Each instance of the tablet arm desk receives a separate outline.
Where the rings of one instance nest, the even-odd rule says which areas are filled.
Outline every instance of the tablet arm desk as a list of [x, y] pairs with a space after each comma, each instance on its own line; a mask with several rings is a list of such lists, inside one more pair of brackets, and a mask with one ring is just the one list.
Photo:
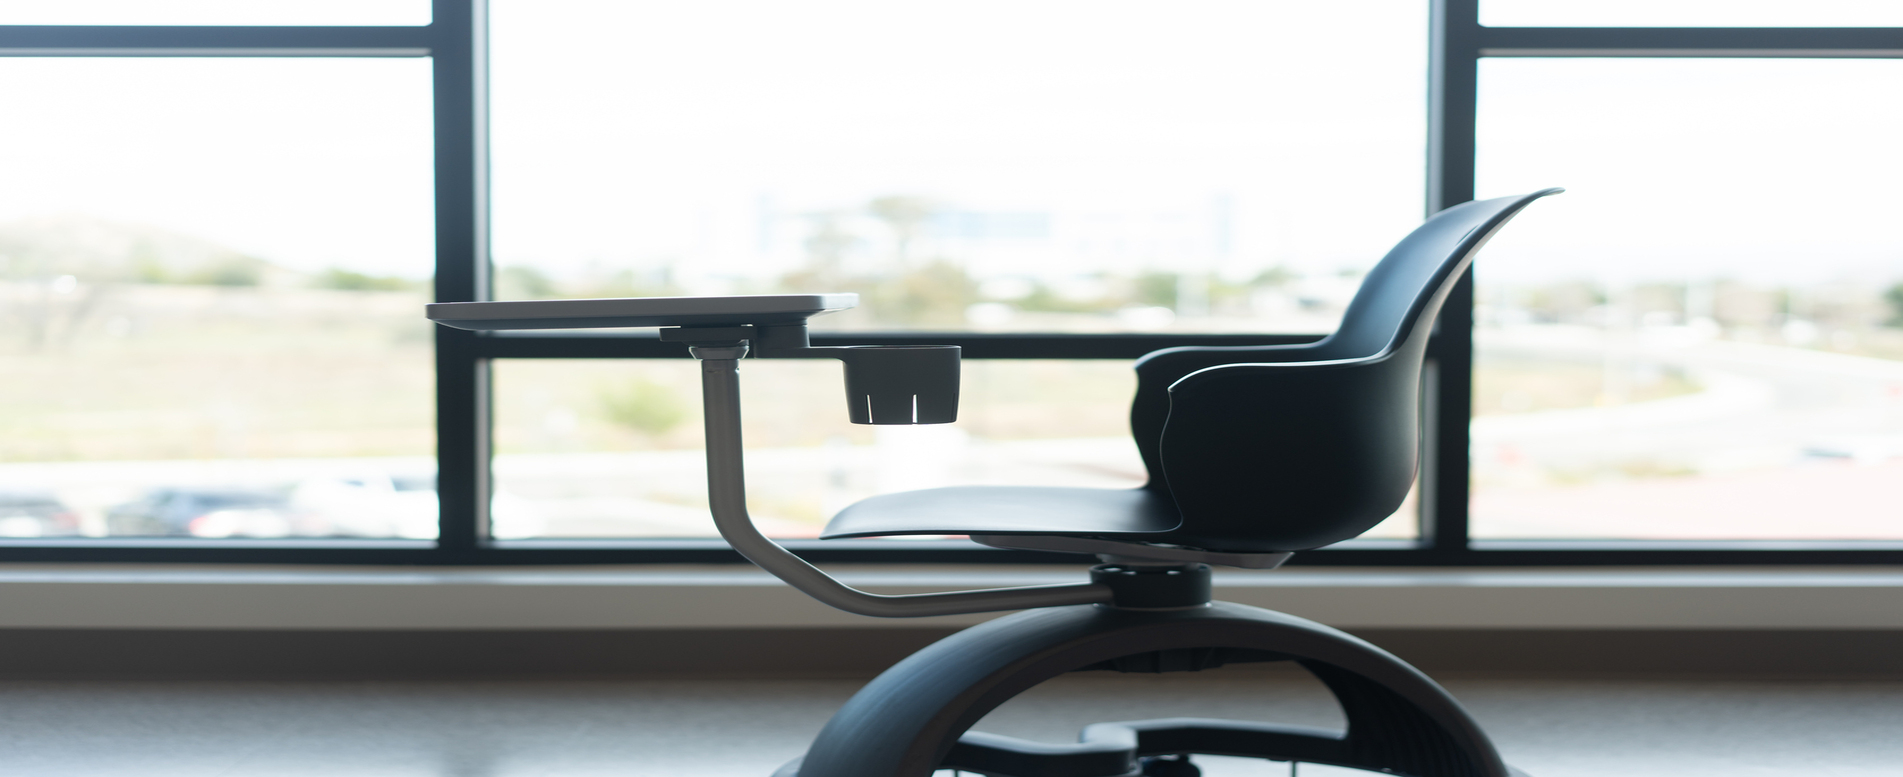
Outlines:
[[812, 346], [805, 318], [856, 305], [857, 294], [824, 294], [457, 303], [430, 304], [429, 317], [444, 325], [477, 331], [638, 326], [661, 326], [660, 339], [684, 344], [701, 365], [710, 505], [717, 530], [736, 551], [758, 566], [819, 601], [845, 611], [876, 617], [917, 617], [1037, 608], [1113, 601], [1111, 585], [1092, 583], [901, 595], [878, 595], [847, 586], [764, 536], [755, 525], [746, 506], [738, 369], [741, 358], [834, 358], [844, 363], [848, 415], [853, 424], [947, 424], [956, 421], [960, 373], [959, 346]]

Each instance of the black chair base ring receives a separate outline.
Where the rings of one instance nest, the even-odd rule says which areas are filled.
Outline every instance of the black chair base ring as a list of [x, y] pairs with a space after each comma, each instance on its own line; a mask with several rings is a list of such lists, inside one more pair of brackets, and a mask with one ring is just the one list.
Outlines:
[[[1168, 610], [1132, 610], [1099, 605], [1078, 605], [1021, 612], [957, 633], [900, 662], [869, 684], [834, 716], [803, 758], [780, 768], [774, 777], [926, 777], [943, 768], [996, 777], [1158, 777], [1196, 774], [1174, 755], [1195, 754], [1239, 756], [1332, 765], [1420, 777], [1525, 777], [1505, 766], [1486, 736], [1455, 700], [1424, 674], [1383, 650], [1336, 629], [1279, 612], [1216, 601], [1205, 607]], [[1344, 732], [1249, 722], [1188, 718], [1096, 724], [1085, 729], [1076, 745], [1051, 745], [966, 730], [987, 713], [1038, 683], [1077, 670], [1172, 671], [1207, 669], [1227, 663], [1288, 659], [1300, 663], [1335, 693], [1348, 724]]]

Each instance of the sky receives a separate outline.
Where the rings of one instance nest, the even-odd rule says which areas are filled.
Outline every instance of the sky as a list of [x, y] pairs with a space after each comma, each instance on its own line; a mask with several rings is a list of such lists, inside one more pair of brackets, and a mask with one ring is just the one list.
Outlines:
[[[1221, 0], [1181, 3], [819, 0], [797, 3], [733, 1], [651, 4], [499, 1], [492, 3], [496, 253], [500, 260], [554, 267], [588, 261], [652, 264], [688, 255], [727, 271], [760, 270], [753, 231], [762, 199], [784, 214], [850, 209], [880, 195], [916, 195], [959, 209], [1135, 218], [1205, 210], [1215, 199], [1234, 203], [1235, 262], [1369, 264], [1421, 217], [1425, 12], [1412, 0], [1343, 4], [1270, 4]], [[1338, 47], [1356, 45], [1375, 56], [1345, 55]]]
[[[970, 212], [1053, 213], [1074, 223], [1198, 218], [1220, 202], [1234, 239], [1224, 251], [1128, 258], [1245, 276], [1273, 264], [1314, 272], [1369, 265], [1423, 216], [1425, 3], [1409, 0], [1290, 4], [1219, 0], [1168, 3], [837, 0], [669, 3], [492, 0], [494, 244], [497, 260], [553, 272], [686, 265], [708, 275], [773, 275], [791, 258], [762, 252], [763, 212], [797, 228], [812, 214], [859, 208], [872, 197], [904, 193]], [[1561, 185], [1570, 193], [1538, 204], [1488, 248], [1482, 278], [1534, 281], [1592, 276], [1616, 281], [1720, 275], [1782, 283], [1903, 276], [1902, 208], [1903, 60], [1548, 60], [1482, 62], [1479, 191], [1484, 198]], [[1, 59], [0, 220], [78, 213], [149, 224], [208, 238], [297, 270], [332, 266], [421, 278], [431, 264], [428, 59]], [[1680, 2], [1567, 4], [1488, 0], [1483, 10], [1494, 23], [1679, 23], [1677, 14], [1721, 12], [1731, 24], [1884, 22], [1899, 4], [1734, 2], [1693, 8]], [[177, 23], [421, 23], [426, 3], [173, 3]], [[0, 3], [0, 23], [157, 23], [148, 3]], [[1072, 272], [1055, 260], [994, 270]]]
[[1536, 280], [1571, 273], [1615, 282], [1723, 277], [1771, 283], [1903, 279], [1903, 192], [1897, 186], [1903, 167], [1903, 60], [1492, 59], [1481, 62], [1477, 186], [1482, 193], [1519, 191], [1546, 185], [1565, 186], [1567, 194], [1537, 205], [1490, 244], [1479, 265], [1481, 278]]
[[292, 269], [314, 271], [333, 266], [425, 278], [433, 264], [429, 59], [43, 58], [0, 57], [0, 113], [0, 224], [22, 218], [82, 216], [153, 226], [211, 240]]

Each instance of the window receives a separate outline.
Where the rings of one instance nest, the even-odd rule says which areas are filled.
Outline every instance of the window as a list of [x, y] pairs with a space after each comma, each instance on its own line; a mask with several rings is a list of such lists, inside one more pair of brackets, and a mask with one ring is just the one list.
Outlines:
[[414, 319], [431, 273], [429, 63], [428, 58], [44, 57], [0, 57], [11, 110], [0, 144], [9, 183], [0, 201], [0, 280], [7, 315], [0, 486], [12, 501], [62, 507], [24, 509], [0, 520], [0, 535], [15, 537], [434, 537], [432, 376], [428, 330]]
[[1903, 540], [1903, 522], [1884, 494], [1903, 473], [1903, 333], [1887, 295], [1903, 278], [1903, 238], [1889, 227], [1903, 200], [1888, 182], [1902, 175], [1903, 102], [1869, 98], [1903, 91], [1903, 59], [1509, 58], [1481, 62], [1478, 179], [1483, 191], [1508, 191], [1535, 179], [1568, 181], [1568, 208], [1538, 212], [1490, 246], [1478, 277], [1472, 524], [1475, 537], [1745, 540]]
[[[1903, 28], [1763, 25], [1895, 24], [1877, 11], [1823, 3], [1815, 15], [1564, 13], [1494, 0], [1148, 4], [625, 3], [438, 0], [425, 6], [320, 4], [270, 17], [230, 4], [72, 4], [56, 15], [0, 17], [1, 63], [16, 106], [0, 154], [33, 179], [32, 194], [0, 193], [0, 279], [22, 338], [2, 357], [13, 374], [0, 453], [0, 559], [423, 563], [734, 561], [703, 516], [693, 370], [677, 348], [642, 332], [476, 334], [423, 326], [420, 301], [791, 290], [860, 290], [865, 308], [821, 322], [820, 341], [963, 344], [968, 358], [964, 420], [954, 428], [865, 429], [832, 419], [837, 377], [819, 363], [749, 362], [751, 463], [755, 498], [770, 530], [816, 560], [1032, 560], [954, 540], [803, 543], [834, 508], [871, 493], [970, 481], [1134, 485], [1143, 475], [1122, 429], [1132, 358], [1167, 345], [1290, 342], [1327, 333], [1363, 269], [1424, 214], [1468, 199], [1554, 185], [1574, 188], [1503, 235], [1449, 305], [1430, 350], [1429, 443], [1417, 500], [1369, 538], [1299, 556], [1299, 564], [1895, 563], [1903, 533], [1871, 491], [1903, 458], [1896, 239], [1877, 227], [1899, 202], [1876, 183], [1902, 172], [1893, 144]], [[1750, 413], [1768, 400], [1781, 420], [1674, 428], [1692, 410]], [[1787, 497], [1831, 493], [1834, 523], [1790, 520]], [[1711, 27], [1486, 27], [1492, 24], [1704, 24]], [[1695, 206], [1654, 195], [1719, 181]], [[1762, 356], [1787, 363], [1776, 376], [1734, 362]], [[1673, 510], [1604, 517], [1634, 502]]]

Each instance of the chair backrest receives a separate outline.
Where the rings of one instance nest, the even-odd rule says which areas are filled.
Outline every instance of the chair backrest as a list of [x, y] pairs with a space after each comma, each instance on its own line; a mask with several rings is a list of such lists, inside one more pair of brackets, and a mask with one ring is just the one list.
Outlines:
[[1534, 200], [1563, 190], [1551, 188], [1530, 194], [1465, 203], [1440, 211], [1406, 236], [1367, 274], [1334, 333], [1313, 345], [1316, 359], [1371, 358], [1398, 347], [1418, 334], [1425, 337], [1443, 302], [1481, 247], [1509, 220]]
[[1531, 194], [1466, 203], [1440, 212], [1406, 237], [1368, 274], [1335, 333], [1312, 344], [1250, 348], [1178, 348], [1151, 354], [1138, 363], [1139, 391], [1132, 409], [1132, 427], [1151, 475], [1150, 488], [1170, 493], [1183, 513], [1185, 523], [1163, 541], [1240, 550], [1298, 550], [1357, 535], [1397, 509], [1412, 482], [1418, 464], [1419, 374], [1426, 343], [1439, 309], [1480, 248], [1503, 225], [1534, 199], [1562, 191], [1550, 189]]

